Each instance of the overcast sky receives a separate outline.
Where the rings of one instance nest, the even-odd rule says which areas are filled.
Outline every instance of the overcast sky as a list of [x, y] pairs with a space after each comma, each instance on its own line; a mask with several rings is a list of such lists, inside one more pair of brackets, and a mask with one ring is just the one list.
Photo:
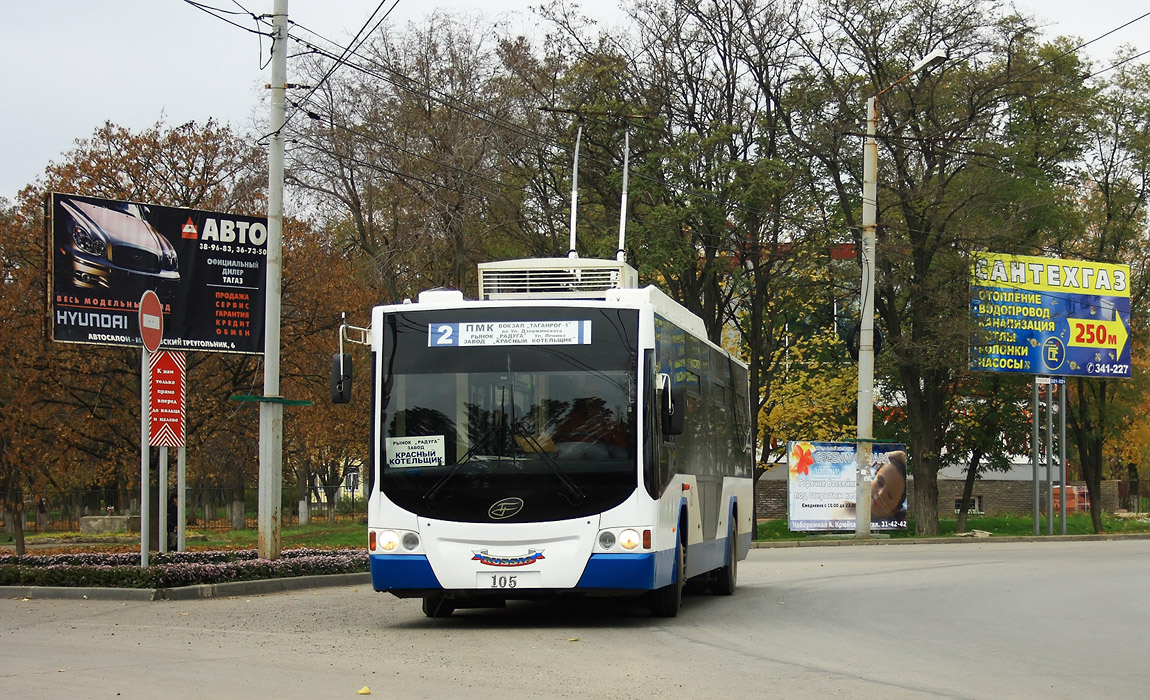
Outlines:
[[[267, 40], [211, 16], [180, 0], [5, 0], [0, 5], [0, 73], [5, 95], [0, 112], [0, 197], [13, 200], [18, 191], [35, 180], [50, 162], [61, 159], [77, 139], [88, 137], [106, 121], [138, 131], [162, 119], [170, 126], [214, 117], [244, 131], [266, 125], [267, 115], [259, 100], [271, 73], [265, 66]], [[1090, 40], [1150, 11], [1147, 3], [1134, 0], [1016, 0], [1018, 8], [1043, 20], [1050, 35], [1069, 34]], [[289, 0], [289, 19], [334, 41], [346, 44], [379, 5], [379, 0]], [[389, 22], [403, 26], [437, 7], [476, 15], [478, 7], [493, 22], [498, 18], [519, 30], [532, 23], [529, 8], [540, 0], [386, 0], [384, 9], [394, 7]], [[1150, 16], [1090, 46], [1097, 61], [1109, 58], [1118, 45], [1129, 44], [1141, 50], [1150, 49]], [[609, 25], [619, 20], [618, 0], [582, 0], [585, 13]], [[255, 13], [271, 13], [273, 0], [238, 0], [240, 4]], [[206, 4], [230, 10], [239, 9], [233, 0], [201, 0]], [[254, 28], [251, 19], [235, 18], [243, 27]]]

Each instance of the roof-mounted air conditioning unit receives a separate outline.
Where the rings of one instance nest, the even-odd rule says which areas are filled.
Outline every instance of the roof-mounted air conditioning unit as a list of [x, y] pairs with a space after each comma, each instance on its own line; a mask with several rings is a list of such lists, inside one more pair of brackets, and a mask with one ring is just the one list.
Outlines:
[[479, 298], [485, 300], [537, 298], [603, 299], [609, 290], [635, 288], [638, 284], [638, 272], [626, 263], [612, 260], [573, 258], [542, 258], [479, 263]]

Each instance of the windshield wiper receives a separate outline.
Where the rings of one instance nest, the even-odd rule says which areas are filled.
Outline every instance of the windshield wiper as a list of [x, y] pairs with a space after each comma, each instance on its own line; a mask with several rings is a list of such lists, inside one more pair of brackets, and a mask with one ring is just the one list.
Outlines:
[[513, 427], [513, 437], [521, 437], [548, 466], [563, 485], [564, 489], [561, 493], [571, 506], [579, 506], [586, 498], [584, 493], [570, 478], [562, 468], [558, 461], [545, 449], [533, 435]]
[[[521, 436], [526, 444], [532, 448], [549, 467], [565, 488], [561, 493], [571, 506], [579, 506], [587, 497], [567, 475], [557, 461], [538, 441], [531, 430], [531, 432], [521, 430], [515, 416], [515, 409], [514, 392], [512, 392], [511, 403], [511, 420], [510, 424], [512, 441]], [[526, 421], [530, 418], [526, 416], [522, 419]]]
[[[507, 419], [503, 404], [505, 399], [506, 387], [500, 387], [503, 393], [501, 397], [500, 423], [491, 426], [469, 450], [452, 465], [449, 469], [424, 495], [424, 500], [429, 507], [433, 507], [435, 499], [448, 482], [457, 475], [464, 465], [468, 463], [480, 450], [489, 446], [493, 439], [497, 436], [506, 439]], [[497, 457], [500, 450], [495, 450]]]
[[503, 432], [503, 425], [492, 425], [464, 455], [460, 457], [438, 481], [426, 492], [423, 499], [431, 507], [439, 493], [453, 477], [483, 449], [489, 445], [493, 438]]

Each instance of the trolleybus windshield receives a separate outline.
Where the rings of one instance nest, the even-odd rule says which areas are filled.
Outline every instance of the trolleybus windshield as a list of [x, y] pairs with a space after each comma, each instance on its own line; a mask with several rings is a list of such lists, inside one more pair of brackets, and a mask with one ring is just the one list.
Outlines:
[[[384, 317], [379, 488], [398, 506], [425, 517], [468, 522], [563, 520], [601, 512], [624, 501], [637, 486], [636, 431], [637, 311], [616, 309], [522, 308], [398, 312]], [[517, 498], [523, 506], [511, 515], [491, 514], [492, 505]]]

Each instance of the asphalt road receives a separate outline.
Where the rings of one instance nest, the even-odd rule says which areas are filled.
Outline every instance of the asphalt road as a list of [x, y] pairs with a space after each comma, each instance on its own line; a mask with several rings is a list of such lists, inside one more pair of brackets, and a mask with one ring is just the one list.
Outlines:
[[511, 603], [506, 609], [458, 611], [451, 619], [431, 620], [422, 615], [418, 601], [396, 599], [360, 586], [192, 601], [0, 600], [0, 696], [7, 698], [352, 698], [366, 685], [375, 698], [746, 698], [750, 697], [1013, 698], [1144, 697], [1150, 684], [1144, 640], [1150, 627], [1150, 540], [1096, 542], [970, 543], [911, 546], [819, 547], [753, 550], [739, 570], [740, 588], [732, 598], [689, 594], [679, 618], [655, 619], [640, 605], [595, 600]]

